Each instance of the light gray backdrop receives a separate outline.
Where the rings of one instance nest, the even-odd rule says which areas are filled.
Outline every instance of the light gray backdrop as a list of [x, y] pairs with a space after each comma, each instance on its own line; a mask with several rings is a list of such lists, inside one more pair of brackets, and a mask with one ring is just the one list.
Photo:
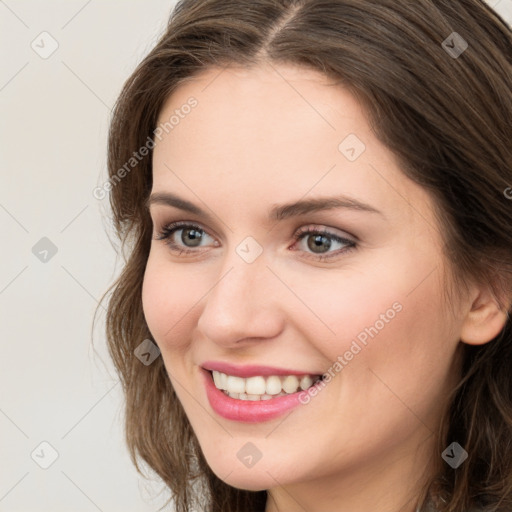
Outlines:
[[[50, 0], [0, 0], [0, 186], [1, 263], [0, 268], [0, 512], [132, 512], [157, 511], [167, 496], [158, 481], [146, 482], [137, 475], [128, 457], [123, 438], [121, 389], [106, 352], [103, 333], [103, 310], [94, 336], [96, 353], [90, 344], [92, 317], [97, 301], [120, 267], [105, 231], [107, 199], [95, 199], [92, 190], [106, 179], [106, 138], [110, 111], [124, 81], [162, 33], [175, 0]], [[512, 24], [512, 0], [490, 0], [491, 4]]]

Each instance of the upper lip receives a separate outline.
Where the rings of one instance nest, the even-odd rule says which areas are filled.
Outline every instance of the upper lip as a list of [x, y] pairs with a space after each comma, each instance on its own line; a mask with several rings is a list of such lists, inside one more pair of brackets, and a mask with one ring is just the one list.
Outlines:
[[230, 375], [245, 378], [256, 376], [287, 375], [294, 375], [298, 376], [311, 375], [322, 375], [314, 372], [308, 372], [282, 368], [256, 365], [237, 365], [230, 363], [215, 361], [206, 361], [200, 365], [208, 371], [218, 371]]

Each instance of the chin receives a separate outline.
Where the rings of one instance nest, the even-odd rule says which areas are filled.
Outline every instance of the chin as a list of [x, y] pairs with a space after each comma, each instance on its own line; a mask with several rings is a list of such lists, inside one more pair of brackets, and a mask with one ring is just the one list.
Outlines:
[[256, 492], [259, 491], [266, 490], [276, 485], [276, 481], [268, 477], [267, 478], [255, 479], [250, 474], [246, 476], [249, 478], [239, 478], [237, 474], [237, 476], [230, 475], [224, 482], [231, 486], [238, 489]]
[[276, 486], [276, 478], [268, 474], [264, 469], [248, 468], [243, 467], [237, 460], [237, 466], [239, 463], [241, 467], [229, 467], [223, 464], [219, 466], [210, 465], [210, 467], [217, 477], [230, 486], [238, 489], [256, 492], [269, 489]]

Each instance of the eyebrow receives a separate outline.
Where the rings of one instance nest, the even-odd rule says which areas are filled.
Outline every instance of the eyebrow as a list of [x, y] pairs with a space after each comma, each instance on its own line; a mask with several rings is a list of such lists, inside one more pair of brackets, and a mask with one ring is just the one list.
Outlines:
[[[318, 211], [334, 209], [345, 209], [378, 214], [384, 216], [382, 212], [372, 206], [348, 196], [341, 195], [334, 197], [320, 197], [308, 199], [280, 205], [274, 205], [271, 209], [268, 217], [270, 221], [278, 221]], [[146, 202], [146, 208], [150, 209], [150, 205], [157, 204], [174, 207], [195, 214], [199, 215], [211, 220], [211, 215], [196, 205], [171, 193], [165, 192], [158, 192], [152, 194]]]

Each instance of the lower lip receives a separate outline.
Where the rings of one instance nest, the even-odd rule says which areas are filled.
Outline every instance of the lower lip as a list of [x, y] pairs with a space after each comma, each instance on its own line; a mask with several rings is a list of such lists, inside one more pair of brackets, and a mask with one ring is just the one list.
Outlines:
[[266, 400], [251, 401], [247, 400], [234, 399], [230, 397], [216, 387], [213, 381], [213, 377], [209, 371], [202, 369], [204, 375], [207, 395], [210, 405], [215, 412], [226, 419], [248, 423], [256, 423], [271, 420], [304, 403], [299, 400], [301, 393], [307, 393], [304, 391], [299, 391], [295, 393]]

